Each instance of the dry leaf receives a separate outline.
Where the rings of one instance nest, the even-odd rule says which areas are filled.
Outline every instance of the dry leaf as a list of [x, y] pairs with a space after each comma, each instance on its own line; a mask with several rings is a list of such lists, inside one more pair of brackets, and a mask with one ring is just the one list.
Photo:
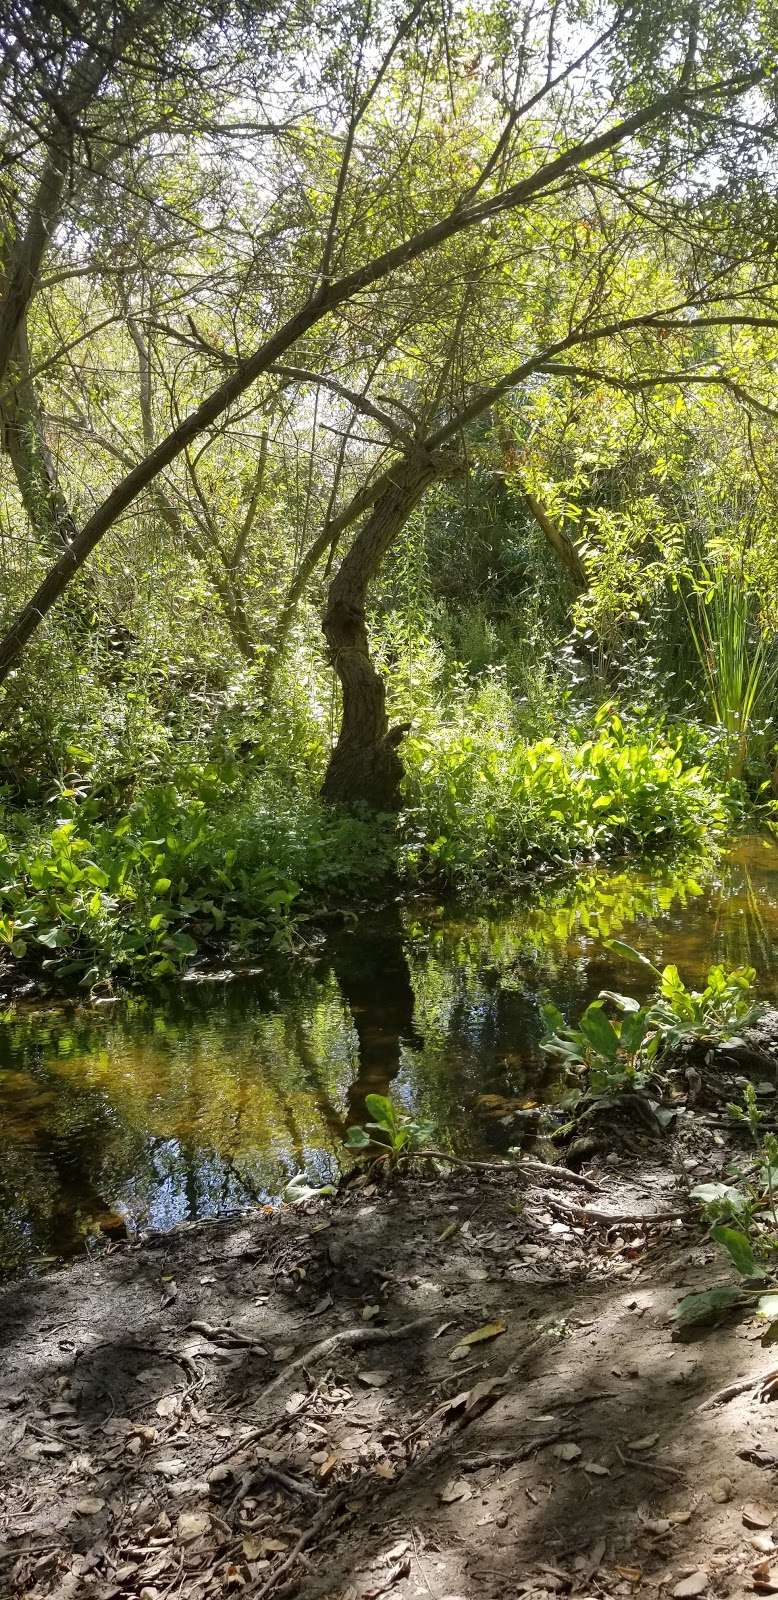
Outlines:
[[157, 1462], [149, 1464], [150, 1470], [166, 1478], [171, 1479], [178, 1476], [186, 1470], [186, 1463], [180, 1458], [173, 1457], [164, 1459]]
[[173, 1394], [169, 1394], [162, 1397], [156, 1404], [156, 1412], [161, 1418], [173, 1417], [179, 1414], [180, 1406], [179, 1397]]
[[679, 1581], [671, 1592], [675, 1600], [690, 1600], [694, 1597], [701, 1595], [707, 1590], [709, 1581], [707, 1572], [702, 1568], [694, 1571]]
[[469, 1500], [473, 1496], [469, 1485], [463, 1478], [450, 1480], [439, 1492], [439, 1498], [443, 1504], [449, 1504], [460, 1501]]
[[368, 1304], [363, 1306], [361, 1315], [364, 1322], [369, 1322], [378, 1317], [381, 1313], [381, 1307], [377, 1304]]
[[570, 1462], [579, 1458], [582, 1453], [580, 1446], [571, 1441], [564, 1441], [554, 1445], [552, 1453], [557, 1459], [564, 1462]]
[[81, 1516], [88, 1516], [95, 1515], [104, 1508], [106, 1502], [104, 1498], [90, 1496], [86, 1496], [74, 1504], [75, 1513]]
[[594, 1461], [585, 1461], [581, 1463], [583, 1471], [590, 1475], [601, 1476], [610, 1476], [610, 1470], [602, 1464]]
[[458, 1361], [463, 1359], [469, 1354], [471, 1346], [495, 1339], [506, 1331], [506, 1324], [500, 1320], [485, 1325], [463, 1337], [449, 1354], [449, 1361]]
[[767, 1532], [756, 1533], [750, 1541], [751, 1547], [761, 1554], [773, 1554], [775, 1550], [774, 1540], [771, 1534]]
[[626, 1448], [631, 1451], [644, 1451], [650, 1449], [657, 1444], [659, 1437], [659, 1433], [655, 1433], [636, 1440], [629, 1441]]
[[775, 1518], [775, 1511], [757, 1503], [750, 1503], [743, 1506], [742, 1520], [745, 1527], [755, 1529], [765, 1529], [771, 1526]]
[[390, 1374], [387, 1372], [377, 1371], [362, 1371], [357, 1374], [360, 1382], [367, 1387], [379, 1388], [384, 1386], [389, 1380]]
[[752, 1576], [754, 1587], [759, 1593], [778, 1593], [778, 1567], [770, 1563], [769, 1559], [765, 1559], [757, 1564], [753, 1569]]
[[184, 1512], [179, 1516], [176, 1527], [176, 1536], [179, 1542], [187, 1543], [201, 1537], [209, 1532], [211, 1524], [208, 1512]]

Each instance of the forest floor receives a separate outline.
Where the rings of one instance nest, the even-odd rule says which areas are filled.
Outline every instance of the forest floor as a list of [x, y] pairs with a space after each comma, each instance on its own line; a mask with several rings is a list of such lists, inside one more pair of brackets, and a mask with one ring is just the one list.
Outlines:
[[410, 1177], [380, 1185], [366, 1176], [334, 1198], [188, 1227], [82, 1258], [45, 1276], [14, 1282], [1, 1295], [0, 1447], [2, 1451], [0, 1595], [38, 1600], [203, 1600], [301, 1596], [303, 1600], [496, 1600], [502, 1596], [733, 1595], [778, 1591], [778, 1552], [771, 1529], [778, 1526], [778, 1406], [769, 1405], [771, 1360], [753, 1318], [680, 1339], [672, 1313], [682, 1294], [731, 1277], [686, 1199], [689, 1183], [719, 1177], [729, 1153], [716, 1119], [687, 1109], [662, 1141], [624, 1127], [582, 1177], [524, 1167]]

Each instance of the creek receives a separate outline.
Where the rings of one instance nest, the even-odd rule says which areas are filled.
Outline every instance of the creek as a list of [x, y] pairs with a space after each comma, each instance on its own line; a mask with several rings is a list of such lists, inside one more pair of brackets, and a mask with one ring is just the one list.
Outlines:
[[342, 1171], [344, 1130], [364, 1116], [364, 1094], [391, 1092], [409, 1111], [434, 1122], [438, 1141], [461, 1153], [503, 1152], [521, 1140], [528, 1110], [559, 1095], [561, 1084], [540, 1049], [540, 1004], [550, 999], [572, 1018], [604, 987], [644, 995], [651, 976], [604, 947], [609, 936], [628, 941], [660, 965], [674, 961], [686, 981], [699, 986], [713, 960], [756, 967], [760, 995], [778, 1001], [778, 844], [769, 837], [749, 834], [716, 861], [682, 867], [659, 863], [591, 866], [479, 911], [422, 902], [399, 903], [360, 919], [299, 956], [245, 976], [184, 982], [161, 993], [96, 1004], [15, 1005], [0, 1021], [0, 1267], [36, 1266], [83, 1248], [100, 1233], [159, 1229], [277, 1199], [295, 1172], [324, 1183]]

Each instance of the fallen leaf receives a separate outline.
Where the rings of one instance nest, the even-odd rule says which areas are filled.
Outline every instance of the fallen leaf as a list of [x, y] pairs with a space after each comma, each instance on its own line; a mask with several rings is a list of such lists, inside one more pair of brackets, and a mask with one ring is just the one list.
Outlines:
[[388, 1372], [376, 1371], [360, 1371], [357, 1375], [360, 1382], [367, 1387], [379, 1388], [384, 1386], [389, 1380], [390, 1375]]
[[742, 1520], [745, 1527], [755, 1529], [765, 1529], [771, 1526], [775, 1518], [775, 1511], [757, 1503], [750, 1503], [743, 1506]]
[[64, 1455], [64, 1445], [55, 1440], [35, 1440], [26, 1444], [17, 1452], [22, 1458], [34, 1462], [49, 1457]]
[[156, 1412], [160, 1417], [165, 1418], [173, 1417], [179, 1414], [180, 1406], [180, 1402], [178, 1396], [171, 1394], [162, 1397], [156, 1404]]
[[377, 1304], [368, 1304], [363, 1306], [361, 1315], [364, 1322], [369, 1322], [378, 1317], [381, 1313], [381, 1307]]
[[472, 1496], [472, 1491], [466, 1481], [460, 1478], [450, 1480], [439, 1492], [439, 1498], [443, 1504], [449, 1504], [460, 1501], [469, 1500]]
[[775, 1550], [774, 1540], [771, 1534], [767, 1532], [761, 1532], [754, 1535], [750, 1542], [753, 1549], [762, 1554], [773, 1554]]
[[753, 1569], [752, 1576], [754, 1587], [759, 1593], [778, 1593], [778, 1567], [771, 1564], [768, 1558], [757, 1564]]
[[390, 1563], [398, 1561], [408, 1551], [410, 1543], [409, 1539], [401, 1539], [393, 1545], [390, 1549], [386, 1551], [383, 1559]]
[[581, 1463], [582, 1470], [590, 1475], [601, 1476], [610, 1476], [610, 1470], [602, 1464], [594, 1461], [585, 1461]]
[[473, 1345], [495, 1339], [506, 1331], [506, 1324], [500, 1321], [496, 1321], [484, 1325], [461, 1339], [449, 1354], [449, 1361], [458, 1361], [465, 1358]]
[[88, 1516], [95, 1515], [105, 1507], [105, 1499], [94, 1496], [85, 1496], [75, 1504], [74, 1509], [77, 1514], [81, 1516]]
[[211, 1524], [209, 1514], [205, 1512], [181, 1512], [176, 1525], [176, 1537], [180, 1543], [188, 1543], [203, 1536], [209, 1532]]
[[175, 1478], [185, 1471], [187, 1465], [182, 1459], [173, 1457], [149, 1464], [150, 1470], [168, 1479]]
[[671, 1592], [675, 1600], [689, 1600], [704, 1593], [708, 1587], [708, 1573], [703, 1569], [697, 1569], [679, 1581]]
[[658, 1442], [659, 1436], [658, 1432], [635, 1440], [629, 1441], [626, 1448], [632, 1451], [644, 1451], [652, 1448]]
[[566, 1462], [570, 1462], [579, 1458], [582, 1454], [581, 1447], [571, 1441], [563, 1441], [553, 1446], [553, 1455], [559, 1460]]

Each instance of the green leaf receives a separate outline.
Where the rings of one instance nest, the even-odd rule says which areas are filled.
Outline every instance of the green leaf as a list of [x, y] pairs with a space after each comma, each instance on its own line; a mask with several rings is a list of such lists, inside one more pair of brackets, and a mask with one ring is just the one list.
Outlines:
[[708, 1205], [719, 1202], [725, 1202], [734, 1210], [743, 1210], [747, 1205], [747, 1200], [744, 1194], [734, 1186], [723, 1182], [710, 1182], [698, 1185], [690, 1191], [690, 1198], [697, 1200], [704, 1205]]
[[627, 1015], [622, 1024], [620, 1034], [621, 1048], [631, 1055], [635, 1054], [644, 1040], [650, 1026], [650, 1021], [646, 1012], [641, 1010], [634, 1014]]
[[617, 939], [605, 939], [602, 944], [614, 953], [634, 962], [648, 969], [658, 977], [662, 977], [660, 971], [647, 957], [624, 942]]
[[623, 1013], [635, 1014], [639, 1013], [641, 1009], [639, 1001], [633, 997], [625, 995], [615, 991], [609, 990], [601, 990], [599, 996], [600, 1000], [611, 1000]]
[[359, 1126], [352, 1126], [348, 1128], [344, 1142], [346, 1148], [355, 1149], [363, 1149], [370, 1145], [371, 1141], [369, 1136], [365, 1129]]
[[614, 1060], [618, 1052], [619, 1038], [603, 1010], [601, 1001], [594, 1001], [580, 1017], [579, 1026], [586, 1039], [603, 1055], [610, 1060]]
[[698, 1293], [691, 1294], [684, 1297], [675, 1309], [674, 1316], [680, 1326], [706, 1325], [715, 1322], [727, 1311], [742, 1302], [742, 1295], [740, 1289], [734, 1286], [723, 1286]]
[[397, 1120], [394, 1106], [389, 1098], [378, 1094], [368, 1094], [365, 1098], [365, 1105], [368, 1112], [380, 1128], [393, 1128]]
[[541, 1006], [541, 1014], [548, 1030], [551, 1032], [556, 1032], [565, 1026], [565, 1020], [561, 1011], [552, 1002]]
[[741, 1231], [719, 1223], [711, 1231], [711, 1237], [726, 1250], [736, 1269], [745, 1277], [753, 1276], [757, 1268], [751, 1244], [746, 1235]]
[[156, 894], [163, 894], [170, 890], [172, 880], [168, 877], [160, 877], [153, 883], [153, 892]]
[[37, 942], [52, 950], [64, 947], [71, 941], [71, 929], [58, 925], [37, 936]]

